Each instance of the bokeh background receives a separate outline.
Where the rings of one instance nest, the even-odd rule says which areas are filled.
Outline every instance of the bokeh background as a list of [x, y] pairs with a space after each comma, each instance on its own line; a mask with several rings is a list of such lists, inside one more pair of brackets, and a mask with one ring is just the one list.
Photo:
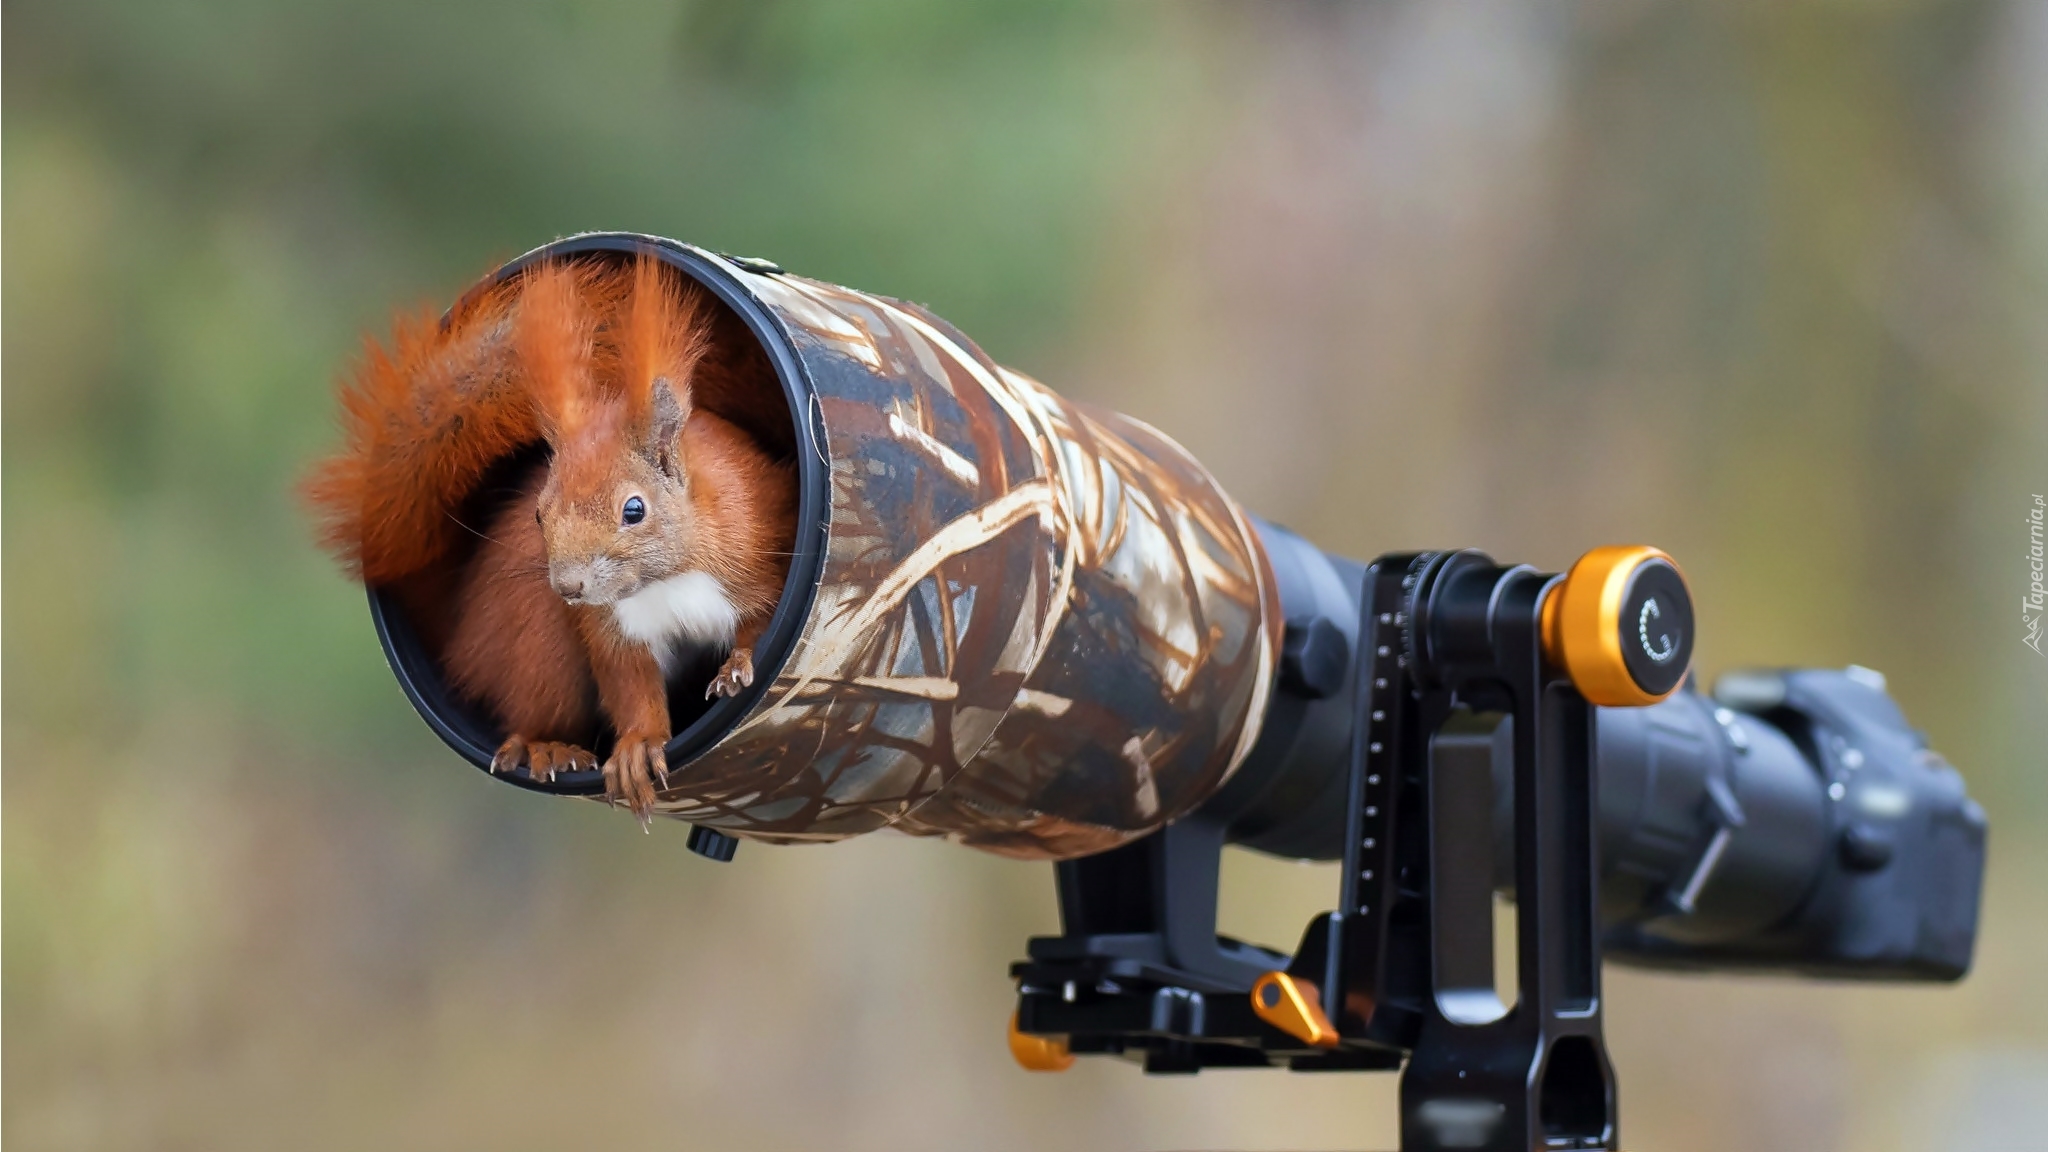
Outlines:
[[[394, 306], [446, 300], [494, 261], [571, 230], [646, 229], [928, 303], [1008, 363], [1178, 436], [1251, 506], [1349, 555], [1458, 544], [1555, 567], [1609, 540], [1654, 540], [1682, 558], [1704, 610], [1703, 669], [1772, 662], [1876, 666], [1992, 814], [1993, 851], [1977, 970], [1958, 987], [1908, 988], [1610, 972], [1608, 1025], [1620, 1072], [1625, 1142], [1636, 1150], [2031, 1149], [2048, 1136], [2048, 662], [2021, 645], [2026, 507], [2048, 484], [2048, 5], [2037, 3], [947, 3], [943, 0], [453, 3], [394, 0], [14, 0], [4, 37], [4, 1140], [11, 1149], [1390, 1149], [1395, 1079], [1243, 1072], [1154, 1080], [1113, 1062], [1031, 1077], [1008, 1061], [1006, 964], [1056, 922], [1049, 870], [884, 834], [825, 849], [745, 849], [730, 867], [689, 856], [681, 830], [495, 785], [441, 748], [383, 668], [360, 597], [311, 546], [292, 480], [331, 440], [330, 379]], [[1227, 872], [1225, 927], [1284, 947], [1333, 890], [1330, 870], [1243, 856]]]

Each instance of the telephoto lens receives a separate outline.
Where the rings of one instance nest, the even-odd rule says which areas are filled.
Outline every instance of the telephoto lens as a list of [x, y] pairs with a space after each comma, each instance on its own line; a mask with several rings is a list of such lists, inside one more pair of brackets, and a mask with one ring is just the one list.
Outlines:
[[[768, 260], [727, 257], [655, 236], [601, 232], [554, 241], [496, 270], [468, 300], [539, 268], [655, 260], [705, 292], [714, 313], [706, 364], [756, 364], [763, 391], [750, 430], [794, 472], [796, 493], [788, 579], [752, 653], [752, 681], [707, 702], [698, 678], [671, 688], [673, 726], [651, 812], [693, 823], [690, 846], [721, 861], [743, 840], [818, 844], [888, 827], [1029, 860], [1094, 857], [1193, 818], [1228, 843], [1297, 860], [1343, 859], [1359, 671], [1375, 654], [1359, 650], [1367, 569], [1248, 514], [1178, 444], [1140, 421], [1070, 401], [993, 361], [962, 333], [914, 304], [794, 276]], [[1897, 978], [1955, 978], [1969, 967], [1984, 849], [1984, 816], [1866, 670], [1747, 673], [1724, 677], [1711, 698], [1680, 687], [1693, 643], [1682, 577], [1655, 549], [1606, 548], [1587, 554], [1599, 578], [1560, 582], [1541, 604], [1544, 650], [1596, 710], [1600, 911], [1610, 955], [1633, 962]], [[431, 595], [371, 581], [371, 610], [390, 662], [413, 704], [451, 747], [483, 769], [508, 734], [446, 675], [447, 628]], [[1431, 753], [1496, 779], [1497, 887], [1511, 892], [1507, 772], [1512, 723], [1487, 724], [1483, 711], [1431, 735]], [[564, 796], [603, 796], [601, 774], [573, 758], [551, 776], [498, 774], [514, 785]], [[1443, 635], [1484, 649], [1494, 602], [1446, 597]], [[538, 440], [506, 447], [504, 468], [534, 468], [549, 448]], [[488, 521], [504, 487], [481, 482], [463, 512]]]
[[[1185, 450], [1139, 420], [1074, 403], [994, 362], [963, 334], [919, 306], [795, 276], [766, 260], [726, 257], [657, 237], [615, 233], [574, 236], [533, 251], [490, 274], [468, 297], [486, 296], [536, 269], [619, 265], [652, 258], [704, 291], [714, 312], [706, 364], [757, 362], [782, 424], [749, 429], [763, 445], [784, 447], [796, 484], [792, 555], [781, 597], [752, 652], [752, 683], [706, 705], [703, 675], [672, 689], [673, 731], [649, 811], [699, 826], [695, 842], [729, 855], [731, 839], [819, 844], [889, 827], [1023, 859], [1063, 859], [1107, 850], [1155, 831], [1205, 801], [1243, 763], [1273, 696], [1281, 644], [1277, 593], [1250, 519]], [[449, 678], [437, 603], [398, 586], [371, 584], [371, 605], [389, 660], [415, 705], [451, 748], [486, 770], [508, 732]], [[557, 795], [604, 796], [603, 778], [574, 764], [547, 779], [507, 772], [497, 779]], [[491, 523], [502, 484], [481, 484], [463, 519]], [[538, 438], [507, 453], [507, 467], [529, 466], [545, 450]], [[491, 377], [491, 363], [462, 363], [467, 377]]]

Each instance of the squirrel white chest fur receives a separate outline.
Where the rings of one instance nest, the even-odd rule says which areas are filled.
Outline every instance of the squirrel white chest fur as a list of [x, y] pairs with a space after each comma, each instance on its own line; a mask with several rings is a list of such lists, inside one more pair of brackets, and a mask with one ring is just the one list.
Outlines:
[[722, 584], [707, 572], [692, 570], [654, 582], [612, 605], [621, 633], [649, 648], [666, 676], [677, 663], [678, 647], [685, 644], [729, 649], [734, 642], [739, 614]]

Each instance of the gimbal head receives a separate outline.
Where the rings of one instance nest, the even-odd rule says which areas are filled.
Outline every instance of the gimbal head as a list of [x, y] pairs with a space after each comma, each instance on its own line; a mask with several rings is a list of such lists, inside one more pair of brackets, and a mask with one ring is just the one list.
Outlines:
[[[1337, 909], [1312, 920], [1292, 958], [1215, 938], [1215, 867], [1224, 827], [1198, 814], [1135, 846], [1058, 866], [1066, 935], [1031, 941], [1031, 960], [1015, 967], [1021, 993], [1013, 1046], [1029, 1065], [1049, 1067], [1069, 1052], [1140, 1054], [1150, 1072], [1280, 1063], [1299, 1070], [1395, 1068], [1408, 1056], [1402, 1091], [1404, 1147], [1608, 1148], [1614, 1128], [1614, 1090], [1601, 1034], [1592, 697], [1614, 705], [1654, 703], [1680, 687], [1690, 658], [1692, 604], [1675, 565], [1651, 548], [1591, 552], [1566, 578], [1498, 564], [1476, 551], [1385, 555], [1366, 570], [1356, 653], [1343, 872]], [[1454, 788], [1431, 772], [1431, 738], [1460, 712], [1494, 712], [1513, 718], [1514, 878], [1523, 903], [1518, 944], [1520, 1003], [1509, 1010], [1493, 993], [1493, 886], [1490, 847], [1492, 791]]]
[[[1614, 1148], [1616, 1085], [1601, 1034], [1601, 954], [1635, 962], [1710, 968], [1765, 967], [1816, 975], [1953, 980], [1969, 966], [1983, 847], [1983, 816], [1863, 670], [1724, 677], [1732, 710], [1683, 690], [1691, 648], [1691, 603], [1677, 568], [1652, 548], [1598, 548], [1559, 578], [1468, 552], [1387, 555], [1361, 570], [1262, 524], [1289, 609], [1284, 680], [1300, 706], [1267, 734], [1244, 774], [1198, 812], [1131, 846], [1057, 866], [1064, 935], [1031, 940], [1010, 1039], [1014, 1055], [1031, 1069], [1065, 1068], [1076, 1054], [1120, 1054], [1162, 1074], [1228, 1066], [1282, 1066], [1298, 1071], [1402, 1068], [1402, 1149]], [[1344, 861], [1336, 909], [1312, 920], [1291, 957], [1214, 934], [1218, 854], [1226, 842]], [[1517, 897], [1516, 1003], [1503, 1003], [1494, 983], [1494, 893]], [[1932, 887], [1912, 900], [1885, 886], [1897, 877]], [[1336, 735], [1327, 706], [1342, 703], [1345, 731]], [[1880, 833], [1866, 813], [1879, 808], [1892, 814]], [[1344, 799], [1329, 802], [1331, 761]], [[1331, 618], [1348, 600], [1356, 622]]]

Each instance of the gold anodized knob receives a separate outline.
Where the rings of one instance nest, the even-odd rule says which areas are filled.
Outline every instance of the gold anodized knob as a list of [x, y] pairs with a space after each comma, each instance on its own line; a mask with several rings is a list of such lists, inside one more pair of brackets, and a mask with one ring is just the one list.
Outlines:
[[1659, 549], [1638, 545], [1612, 545], [1586, 552], [1548, 593], [1541, 610], [1544, 654], [1565, 673], [1589, 703], [1606, 706], [1642, 706], [1668, 698], [1683, 683], [1692, 652], [1693, 615], [1689, 590], [1674, 560]]

